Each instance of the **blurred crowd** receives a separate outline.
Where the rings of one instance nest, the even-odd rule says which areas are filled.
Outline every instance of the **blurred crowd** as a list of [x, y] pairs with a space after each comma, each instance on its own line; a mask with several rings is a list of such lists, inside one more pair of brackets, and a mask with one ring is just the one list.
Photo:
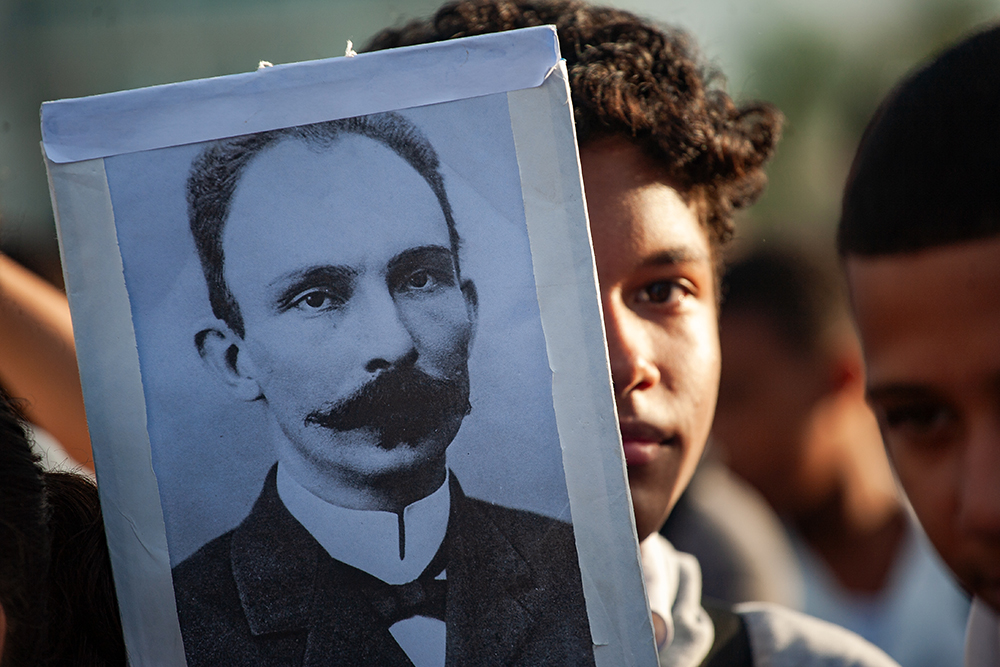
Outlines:
[[[680, 472], [654, 479], [630, 463], [629, 473], [661, 665], [696, 665], [717, 655], [711, 641], [693, 661], [676, 650], [682, 619], [670, 617], [680, 598], [657, 607], [653, 573], [700, 571], [698, 605], [731, 611], [748, 630], [754, 665], [762, 659], [761, 628], [783, 628], [804, 638], [797, 647], [772, 648], [791, 664], [898, 665], [914, 667], [1000, 665], [1000, 343], [1000, 106], [1000, 28], [973, 33], [904, 78], [872, 117], [848, 178], [836, 249], [744, 239], [729, 251], [733, 212], [750, 204], [764, 188], [763, 166], [777, 146], [782, 114], [766, 102], [742, 106], [715, 90], [699, 98], [702, 105], [718, 104], [703, 122], [675, 99], [673, 107], [627, 88], [644, 115], [639, 121], [604, 98], [588, 67], [623, 67], [621, 52], [660, 39], [641, 58], [628, 57], [629, 75], [651, 88], [676, 89], [676, 76], [703, 93], [710, 81], [698, 64], [685, 74], [665, 65], [690, 39], [684, 32], [660, 29], [623, 12], [605, 14], [577, 1], [475, 0], [452, 7], [447, 21], [418, 23], [377, 36], [370, 48], [390, 47], [549, 22], [558, 26], [577, 107], [598, 109], [577, 118], [619, 417], [628, 423], [656, 386], [665, 405], [698, 413], [706, 428], [692, 428], [693, 446]], [[0, 665], [125, 665], [126, 650], [104, 535], [67, 298], [60, 290], [0, 254], [0, 661]], [[661, 234], [677, 234], [677, 226], [643, 210], [651, 182], [681, 196], [704, 253], [709, 285], [701, 291], [672, 274], [668, 314], [643, 318], [665, 333], [656, 350], [629, 346], [627, 326], [617, 320], [607, 286]], [[683, 333], [703, 340], [676, 345], [687, 298], [705, 308], [709, 325]], [[721, 371], [677, 361], [702, 349], [721, 358]], [[851, 631], [850, 636], [778, 611], [777, 604]], [[678, 149], [671, 131], [700, 138]], [[688, 123], [681, 130], [659, 117], [673, 113]], [[704, 392], [689, 402], [674, 396], [683, 391]], [[642, 354], [656, 370], [643, 377]], [[647, 289], [646, 302], [663, 296]]]

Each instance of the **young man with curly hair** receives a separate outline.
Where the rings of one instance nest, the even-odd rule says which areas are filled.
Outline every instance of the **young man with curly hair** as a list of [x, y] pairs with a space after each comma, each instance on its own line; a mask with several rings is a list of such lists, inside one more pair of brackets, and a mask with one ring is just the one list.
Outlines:
[[878, 650], [845, 630], [778, 608], [760, 605], [708, 612], [702, 607], [700, 570], [694, 557], [678, 553], [656, 533], [690, 479], [703, 451], [712, 421], [719, 378], [718, 277], [721, 249], [733, 234], [733, 212], [754, 202], [765, 185], [764, 165], [772, 155], [780, 130], [782, 115], [768, 104], [737, 105], [721, 90], [719, 73], [701, 65], [690, 37], [680, 30], [656, 26], [625, 11], [590, 6], [573, 0], [544, 1], [472, 0], [444, 5], [433, 18], [378, 33], [367, 46], [368, 51], [554, 23], [569, 74], [614, 387], [638, 535], [661, 664], [685, 667], [703, 664], [895, 665]]
[[1000, 186], [1000, 28], [995, 27], [964, 40], [903, 82], [883, 103], [865, 132], [845, 188], [838, 242], [865, 356], [868, 401], [875, 411], [889, 455], [900, 482], [932, 544], [965, 588], [975, 596], [967, 632], [965, 665], [1000, 665]]

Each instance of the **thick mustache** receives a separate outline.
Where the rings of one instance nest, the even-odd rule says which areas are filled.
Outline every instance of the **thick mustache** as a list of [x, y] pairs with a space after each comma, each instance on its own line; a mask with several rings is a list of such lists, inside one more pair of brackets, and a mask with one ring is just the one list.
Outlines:
[[326, 410], [316, 410], [306, 417], [306, 424], [312, 424], [339, 431], [369, 429], [378, 432], [383, 446], [391, 446], [420, 439], [438, 428], [445, 420], [455, 417], [463, 417], [470, 412], [468, 371], [464, 368], [453, 376], [442, 378], [434, 377], [410, 364], [384, 371], [349, 397]]

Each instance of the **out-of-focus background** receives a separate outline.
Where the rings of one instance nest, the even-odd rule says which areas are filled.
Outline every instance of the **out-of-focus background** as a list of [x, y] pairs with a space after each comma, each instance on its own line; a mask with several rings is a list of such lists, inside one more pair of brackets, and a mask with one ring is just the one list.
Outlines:
[[[253, 70], [261, 59], [279, 63], [342, 55], [348, 38], [361, 45], [378, 29], [432, 13], [438, 0], [123, 0], [0, 0], [0, 248], [56, 283], [60, 278], [53, 219], [39, 146], [39, 106], [43, 101]], [[966, 31], [992, 19], [1000, 10], [999, 0], [741, 0], [612, 0], [612, 4], [689, 29], [701, 45], [705, 55], [726, 73], [729, 89], [736, 97], [758, 97], [776, 103], [788, 116], [787, 130], [771, 173], [771, 186], [762, 201], [743, 220], [740, 233], [745, 240], [790, 240], [820, 246], [831, 243], [842, 183], [857, 141], [877, 102], [902, 74]]]

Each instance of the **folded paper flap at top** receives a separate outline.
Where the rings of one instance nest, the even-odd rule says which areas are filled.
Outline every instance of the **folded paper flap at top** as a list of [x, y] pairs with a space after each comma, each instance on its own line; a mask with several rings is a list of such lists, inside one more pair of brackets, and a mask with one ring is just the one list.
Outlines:
[[[263, 68], [253, 72], [47, 103], [42, 105], [42, 132], [45, 154], [54, 163], [66, 163], [212, 140], [288, 127], [540, 86], [560, 57], [554, 26], [543, 26], [358, 55], [350, 58], [336, 58]], [[433, 70], [435, 77], [430, 82], [425, 74]], [[442, 63], [451, 63], [442, 76]]]

